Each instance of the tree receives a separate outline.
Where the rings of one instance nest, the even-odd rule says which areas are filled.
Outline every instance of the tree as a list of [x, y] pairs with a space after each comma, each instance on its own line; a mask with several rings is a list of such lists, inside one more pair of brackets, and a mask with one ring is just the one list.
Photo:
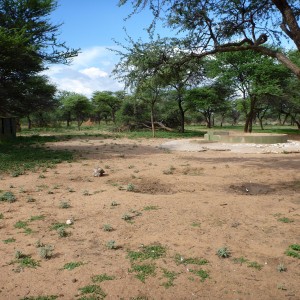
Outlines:
[[[215, 54], [221, 52], [230, 52], [252, 50], [277, 59], [288, 68], [300, 79], [300, 66], [296, 64], [286, 55], [282, 49], [278, 47], [280, 43], [287, 40], [292, 42], [300, 52], [300, 31], [299, 20], [300, 2], [291, 0], [266, 0], [262, 1], [254, 0], [146, 0], [119, 0], [120, 6], [130, 2], [133, 6], [133, 12], [135, 13], [147, 7], [151, 8], [155, 19], [164, 19], [166, 24], [173, 29], [178, 29], [181, 34], [187, 33], [183, 38], [178, 40], [178, 47], [181, 48], [186, 60], [195, 57], [200, 59], [205, 56]], [[150, 29], [154, 29], [155, 21], [150, 25]], [[272, 44], [273, 47], [265, 46]]]
[[58, 42], [59, 25], [55, 25], [51, 24], [48, 17], [57, 8], [57, 2], [54, 0], [0, 0], [0, 100], [1, 114], [7, 114], [11, 113], [11, 106], [19, 97], [22, 92], [24, 82], [29, 80], [30, 77], [45, 69], [47, 63], [67, 63], [70, 58], [77, 55], [78, 50], [70, 49], [63, 43]]
[[65, 110], [70, 112], [71, 115], [73, 115], [77, 122], [78, 129], [79, 131], [82, 124], [88, 115], [91, 111], [91, 104], [86, 96], [79, 94], [73, 93], [69, 95], [68, 95], [64, 98], [62, 100], [63, 105]]
[[186, 90], [192, 86], [195, 86], [200, 83], [201, 80], [204, 80], [205, 68], [203, 63], [201, 64], [193, 60], [186, 61], [185, 63], [181, 63], [182, 57], [182, 53], [176, 53], [176, 49], [172, 53], [169, 49], [169, 58], [167, 59], [167, 63], [164, 64], [161, 71], [165, 86], [169, 86], [175, 90], [176, 94], [176, 99], [178, 106], [180, 117], [181, 122], [180, 131], [184, 134], [185, 126], [185, 114], [189, 107], [185, 103]]
[[97, 111], [101, 111], [102, 110], [103, 112], [109, 110], [114, 124], [116, 123], [115, 117], [117, 110], [120, 108], [121, 104], [123, 98], [124, 100], [124, 94], [122, 91], [114, 92], [116, 93], [109, 91], [105, 91], [99, 92], [101, 91], [96, 91], [95, 93], [94, 91], [92, 98], [92, 102], [97, 109]]
[[263, 56], [251, 50], [242, 52], [222, 53], [217, 54], [215, 60], [211, 60], [211, 73], [218, 77], [222, 81], [235, 89], [238, 95], [243, 99], [242, 103], [242, 111], [244, 112], [246, 121], [245, 120], [244, 132], [252, 132], [252, 124], [258, 111], [260, 103], [267, 97], [280, 95], [282, 92], [282, 86], [284, 85], [284, 81], [288, 78], [290, 74], [287, 69], [278, 64], [276, 64], [272, 58]]
[[207, 126], [207, 128], [212, 128], [213, 124], [213, 116], [215, 113], [227, 111], [229, 107], [227, 101], [230, 98], [232, 91], [225, 86], [218, 82], [211, 83], [212, 84], [192, 89], [188, 92], [187, 102], [190, 108], [199, 112], [204, 116]]

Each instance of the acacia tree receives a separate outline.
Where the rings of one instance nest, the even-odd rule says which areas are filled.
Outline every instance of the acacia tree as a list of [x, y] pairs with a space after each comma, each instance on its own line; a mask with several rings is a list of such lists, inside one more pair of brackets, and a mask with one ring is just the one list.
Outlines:
[[[226, 52], [252, 50], [277, 59], [288, 68], [300, 79], [300, 66], [294, 63], [278, 46], [282, 41], [287, 40], [292, 42], [300, 52], [300, 31], [299, 20], [300, 2], [292, 0], [203, 0], [120, 0], [118, 5], [132, 4], [135, 13], [147, 7], [151, 9], [154, 15], [154, 21], [149, 28], [154, 29], [155, 19], [164, 19], [166, 25], [174, 29], [178, 29], [182, 34], [187, 33], [179, 42], [178, 46], [184, 50], [186, 60], [192, 57], [201, 58], [205, 56], [215, 54], [221, 52]], [[275, 46], [271, 48], [266, 44]]]
[[250, 51], [226, 53], [220, 53], [216, 55], [216, 59], [211, 61], [211, 73], [218, 76], [220, 80], [221, 80], [234, 88], [243, 100], [241, 103], [244, 114], [246, 119], [244, 129], [245, 132], [252, 132], [252, 124], [258, 112], [260, 105], [267, 97], [280, 95], [283, 91], [282, 89], [284, 82], [290, 75], [287, 69], [278, 64], [276, 64], [272, 58], [266, 57], [249, 50]]
[[229, 100], [232, 93], [232, 90], [220, 82], [214, 82], [214, 83], [200, 87], [189, 90], [187, 99], [189, 107], [195, 111], [200, 112], [204, 116], [206, 123], [207, 128], [212, 128], [213, 124], [213, 114], [221, 112], [226, 112], [229, 108], [228, 100]]
[[71, 93], [73, 94], [66, 95], [66, 97], [62, 99], [61, 100], [66, 111], [70, 112], [71, 116], [72, 116], [76, 119], [77, 123], [78, 130], [80, 130], [80, 127], [91, 111], [91, 104], [86, 96], [79, 94], [75, 93]]
[[1, 0], [0, 3], [0, 112], [3, 114], [11, 114], [11, 104], [15, 104], [22, 95], [23, 87], [24, 82], [46, 68], [45, 64], [52, 63], [67, 63], [70, 58], [77, 55], [78, 50], [70, 49], [63, 43], [59, 42], [58, 38], [60, 25], [53, 25], [49, 20], [49, 15], [57, 8], [57, 2], [54, 0], [36, 0], [32, 1], [24, 0]]

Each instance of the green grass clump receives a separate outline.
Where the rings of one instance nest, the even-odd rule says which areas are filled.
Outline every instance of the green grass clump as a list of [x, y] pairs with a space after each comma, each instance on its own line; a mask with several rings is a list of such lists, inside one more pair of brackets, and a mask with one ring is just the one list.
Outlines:
[[258, 269], [256, 270], [261, 270], [263, 267], [264, 266], [260, 264], [254, 261], [255, 262], [249, 262], [247, 266], [253, 268]]
[[287, 250], [286, 250], [285, 254], [288, 256], [289, 256], [300, 259], [300, 245], [298, 244], [292, 244], [292, 246], [291, 244]]
[[67, 228], [71, 225], [68, 225], [64, 223], [55, 223], [51, 225], [50, 230], [57, 230], [61, 228]]
[[100, 283], [104, 281], [108, 281], [116, 279], [115, 278], [115, 276], [110, 276], [105, 273], [105, 274], [96, 275], [92, 276], [92, 282], [94, 283], [98, 283], [96, 282]]
[[8, 192], [0, 193], [0, 201], [5, 202], [12, 203], [16, 201], [16, 199], [15, 195], [11, 192], [10, 191]]
[[84, 263], [79, 261], [80, 262], [72, 262], [66, 263], [63, 267], [63, 269], [68, 270], [72, 270], [80, 266], [84, 265]]
[[9, 238], [5, 240], [3, 240], [4, 243], [7, 244], [15, 242], [17, 240], [14, 238]]
[[230, 257], [231, 253], [230, 250], [226, 247], [222, 247], [218, 249], [216, 253], [217, 254], [219, 258], [226, 258]]
[[158, 259], [165, 256], [166, 252], [166, 248], [160, 245], [148, 245], [150, 246], [145, 246], [139, 251], [128, 251], [128, 256], [131, 261], [133, 261], [137, 260], [141, 261], [149, 259]]
[[86, 286], [78, 289], [82, 292], [80, 293], [84, 295], [92, 294], [87, 297], [85, 296], [79, 298], [79, 300], [99, 300], [104, 299], [107, 295], [102, 289], [100, 286], [96, 285], [88, 285]]
[[29, 220], [30, 221], [44, 220], [45, 216], [43, 215], [38, 215], [36, 216], [31, 216]]
[[32, 259], [30, 255], [23, 254], [22, 252], [18, 251], [17, 250], [15, 256], [16, 260], [12, 262], [15, 263], [19, 263], [20, 267], [23, 268], [27, 267], [30, 268], [37, 268], [35, 267], [40, 266], [39, 262], [33, 259]]
[[168, 281], [161, 284], [166, 288], [168, 288], [174, 286], [174, 281], [176, 278], [178, 274], [175, 272], [168, 271], [167, 269], [162, 269], [163, 273], [163, 277], [167, 279], [168, 279]]
[[150, 276], [154, 276], [155, 274], [155, 270], [156, 268], [154, 264], [144, 264], [140, 265], [133, 265], [132, 268], [127, 271], [131, 273], [133, 272], [138, 273], [134, 276], [138, 279], [144, 283], [145, 283], [146, 278]]
[[280, 218], [277, 220], [283, 223], [290, 223], [294, 222], [294, 220], [286, 217], [281, 217], [283, 218]]
[[175, 261], [177, 265], [182, 264], [186, 265], [190, 264], [199, 265], [204, 265], [208, 264], [208, 260], [201, 258], [185, 258], [180, 255], [181, 254], [176, 254], [175, 257]]
[[17, 221], [14, 226], [14, 227], [18, 229], [22, 229], [23, 227], [23, 229], [27, 227], [28, 226], [28, 222], [26, 221]]
[[157, 210], [160, 208], [158, 206], [154, 206], [150, 205], [152, 206], [147, 206], [143, 208], [144, 211]]
[[208, 278], [209, 278], [209, 273], [206, 271], [201, 269], [199, 270], [190, 270], [190, 272], [194, 274], [199, 277], [200, 277], [202, 283], [203, 282]]
[[25, 297], [19, 300], [54, 300], [58, 298], [59, 297], [55, 295], [52, 295], [48, 296], [41, 296], [33, 297], [35, 296]]

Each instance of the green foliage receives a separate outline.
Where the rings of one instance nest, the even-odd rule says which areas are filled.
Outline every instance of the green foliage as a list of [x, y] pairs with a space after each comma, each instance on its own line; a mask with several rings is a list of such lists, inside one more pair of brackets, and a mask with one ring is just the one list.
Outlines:
[[253, 268], [258, 269], [256, 270], [261, 270], [263, 266], [263, 265], [260, 264], [254, 261], [255, 262], [249, 262], [247, 266]]
[[108, 281], [116, 279], [115, 278], [115, 276], [110, 276], [105, 273], [106, 274], [96, 275], [92, 276], [92, 282], [95, 283], [100, 283], [104, 281]]
[[54, 300], [58, 298], [60, 296], [53, 295], [49, 295], [51, 296], [35, 296], [37, 297], [31, 296], [22, 298], [19, 300]]
[[[78, 51], [66, 47], [65, 43], [60, 43], [58, 37], [60, 25], [53, 25], [50, 21], [49, 15], [56, 9], [57, 5], [56, 1], [52, 0], [42, 1], [43, 0], [32, 1], [20, 0], [16, 1], [2, 0], [0, 4], [0, 58], [0, 87], [1, 91], [0, 110], [1, 113], [6, 112], [22, 114], [26, 112], [32, 112], [37, 110], [42, 102], [46, 103], [49, 95], [54, 93], [55, 87], [45, 82], [43, 76], [36, 76], [40, 71], [44, 70], [44, 63], [66, 63], [70, 57], [77, 55]], [[48, 89], [52, 89], [51, 93]]]
[[0, 193], [0, 201], [11, 203], [15, 202], [16, 200], [16, 199], [15, 195], [11, 192], [7, 192], [1, 193], [1, 190]]
[[178, 274], [176, 272], [168, 271], [168, 270], [163, 268], [162, 270], [163, 272], [163, 277], [168, 279], [168, 281], [161, 284], [166, 288], [168, 288], [174, 286], [174, 281], [176, 278]]
[[3, 240], [4, 243], [7, 244], [15, 242], [17, 240], [14, 238], [9, 238], [5, 240]]
[[145, 206], [143, 209], [144, 211], [157, 210], [160, 208], [157, 206], [151, 205], [149, 206]]
[[190, 270], [190, 272], [196, 275], [201, 278], [201, 282], [204, 282], [208, 277], [209, 279], [209, 273], [206, 271], [201, 269], [199, 270]]
[[100, 286], [96, 285], [90, 285], [80, 288], [79, 289], [83, 295], [89, 294], [93, 294], [91, 295], [89, 295], [88, 298], [85, 296], [79, 298], [79, 299], [84, 300], [89, 300], [87, 299], [94, 300], [99, 300], [103, 299], [107, 296], [105, 292], [104, 292]]
[[226, 247], [222, 247], [218, 249], [216, 255], [217, 253], [218, 257], [222, 258], [226, 258], [230, 257], [231, 253], [231, 251]]
[[37, 268], [35, 267], [40, 266], [39, 262], [33, 259], [32, 259], [30, 255], [26, 255], [19, 251], [16, 251], [15, 256], [16, 260], [12, 262], [15, 263], [19, 263], [20, 267], [22, 268], [26, 267], [31, 268]]
[[186, 265], [190, 264], [199, 265], [204, 265], [208, 264], [208, 260], [200, 258], [185, 258], [180, 255], [181, 254], [176, 254], [175, 257], [175, 261], [177, 265], [182, 264]]
[[155, 269], [156, 269], [155, 265], [151, 264], [144, 264], [140, 265], [133, 265], [131, 269], [130, 269], [127, 271], [131, 273], [133, 272], [138, 273], [134, 276], [138, 279], [144, 283], [145, 283], [146, 278], [150, 276], [154, 276], [155, 274]]
[[294, 220], [286, 217], [281, 217], [283, 218], [280, 218], [277, 220], [283, 223], [290, 223], [294, 222]]
[[28, 170], [32, 171], [41, 168], [50, 168], [59, 163], [66, 161], [70, 161], [73, 159], [73, 155], [71, 152], [63, 150], [50, 150], [40, 146], [34, 145], [57, 140], [54, 136], [46, 137], [32, 136], [30, 137], [19, 137], [14, 141], [6, 143], [0, 143], [1, 150], [0, 157], [0, 172], [4, 172], [6, 173], [10, 172], [13, 177], [16, 177], [23, 174]]
[[131, 261], [133, 261], [137, 260], [141, 261], [149, 259], [158, 259], [165, 256], [166, 252], [166, 248], [160, 245], [150, 245], [148, 246], [143, 246], [140, 251], [128, 251], [128, 256]]
[[72, 262], [66, 263], [63, 267], [63, 269], [68, 270], [72, 270], [80, 266], [84, 265], [84, 263], [79, 261], [80, 262]]
[[300, 259], [300, 245], [298, 244], [293, 244], [289, 246], [285, 253], [288, 257], [289, 256]]

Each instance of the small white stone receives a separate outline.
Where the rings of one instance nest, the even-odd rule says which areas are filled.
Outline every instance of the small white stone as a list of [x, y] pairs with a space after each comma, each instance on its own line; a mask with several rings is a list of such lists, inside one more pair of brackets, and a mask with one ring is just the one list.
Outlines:
[[67, 225], [72, 225], [73, 223], [74, 222], [70, 219], [69, 218], [66, 222]]

